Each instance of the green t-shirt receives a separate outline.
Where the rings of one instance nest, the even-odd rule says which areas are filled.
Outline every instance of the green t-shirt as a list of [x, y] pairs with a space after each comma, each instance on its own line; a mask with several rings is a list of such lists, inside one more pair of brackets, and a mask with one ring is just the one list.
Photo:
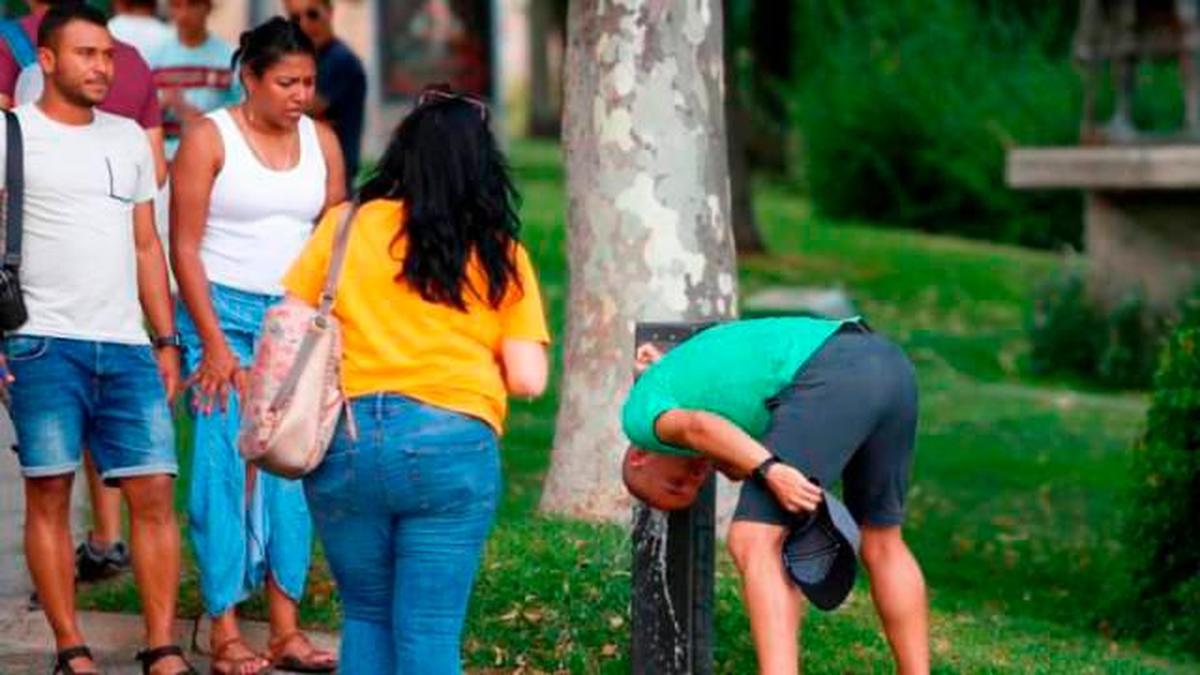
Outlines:
[[625, 402], [622, 413], [623, 429], [632, 444], [645, 450], [674, 454], [696, 454], [690, 450], [665, 444], [655, 435], [654, 424], [659, 416], [672, 409], [704, 410], [724, 417], [755, 438], [761, 438], [767, 429], [770, 417], [766, 402], [790, 384], [796, 373], [845, 322], [858, 320], [829, 320], [795, 317], [782, 317], [738, 321], [712, 327], [688, 339], [670, 351], [638, 378]]

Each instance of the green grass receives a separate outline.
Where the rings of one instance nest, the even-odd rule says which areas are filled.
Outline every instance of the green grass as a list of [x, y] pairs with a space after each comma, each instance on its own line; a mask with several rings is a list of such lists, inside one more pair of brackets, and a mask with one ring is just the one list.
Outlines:
[[[780, 186], [764, 185], [758, 195], [759, 215], [773, 254], [741, 261], [742, 293], [773, 283], [843, 284], [875, 327], [901, 341], [917, 364], [922, 388], [922, 419], [906, 534], [925, 569], [931, 590], [933, 647], [938, 672], [1038, 672], [1085, 673], [1200, 672], [1199, 663], [1162, 645], [1137, 645], [1108, 638], [1103, 619], [1110, 605], [1121, 547], [1116, 534], [1130, 442], [1141, 426], [1145, 405], [1143, 396], [1074, 390], [1056, 381], [1033, 381], [1021, 372], [1027, 348], [1022, 329], [1025, 305], [1034, 283], [1056, 265], [1053, 255], [812, 218], [805, 202]], [[480, 672], [628, 672], [629, 539], [624, 528], [544, 518], [535, 511], [553, 432], [555, 392], [535, 403], [515, 403], [504, 453], [507, 490], [476, 588], [467, 629], [466, 658]], [[518, 142], [512, 157], [524, 196], [525, 239], [540, 269], [556, 335], [563, 335], [565, 284], [562, 171], [557, 147]], [[810, 613], [803, 636], [808, 673], [890, 672], [890, 661], [862, 581], [848, 605], [834, 614]], [[732, 569], [722, 553], [717, 588], [717, 670], [736, 674], [752, 670], [753, 652]], [[302, 611], [309, 624], [337, 628], [336, 593], [320, 567]], [[89, 592], [89, 605], [127, 610], [137, 604], [129, 585], [116, 585]], [[199, 611], [191, 571], [183, 593], [185, 612]], [[261, 604], [251, 603], [246, 613], [262, 616]], [[555, 348], [556, 367], [561, 365], [561, 341]]]

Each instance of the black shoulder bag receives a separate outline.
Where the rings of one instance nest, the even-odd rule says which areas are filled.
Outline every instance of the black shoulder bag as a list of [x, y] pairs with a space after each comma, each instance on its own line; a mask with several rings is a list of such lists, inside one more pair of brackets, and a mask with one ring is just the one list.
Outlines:
[[23, 145], [20, 124], [16, 115], [10, 111], [4, 110], [6, 133], [5, 187], [5, 245], [3, 263], [0, 267], [0, 332], [7, 332], [15, 330], [24, 324], [28, 318], [19, 281], [23, 220], [24, 183], [23, 166]]

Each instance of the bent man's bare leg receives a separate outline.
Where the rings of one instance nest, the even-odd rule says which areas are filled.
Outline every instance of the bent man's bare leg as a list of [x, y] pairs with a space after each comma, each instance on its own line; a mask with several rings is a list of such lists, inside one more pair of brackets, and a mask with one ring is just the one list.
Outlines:
[[922, 675], [930, 671], [928, 640], [928, 608], [925, 583], [919, 565], [902, 538], [900, 526], [880, 527], [865, 525], [861, 531], [862, 539], [861, 556], [870, 578], [872, 596], [896, 662], [898, 675]]
[[759, 672], [765, 675], [793, 675], [799, 673], [800, 661], [798, 640], [804, 609], [804, 602], [800, 590], [789, 578], [783, 564], [781, 552], [788, 531], [783, 526], [736, 520], [730, 527], [727, 544], [742, 579], [742, 594], [749, 619], [759, 665]]

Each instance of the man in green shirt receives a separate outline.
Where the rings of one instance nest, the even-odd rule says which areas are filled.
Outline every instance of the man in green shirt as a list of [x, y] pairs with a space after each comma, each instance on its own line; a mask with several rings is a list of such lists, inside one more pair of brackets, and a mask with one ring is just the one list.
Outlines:
[[813, 512], [823, 499], [821, 488], [842, 480], [846, 505], [861, 528], [861, 556], [870, 578], [873, 599], [901, 674], [929, 672], [926, 592], [921, 569], [900, 535], [916, 430], [917, 398], [913, 367], [900, 349], [856, 320], [840, 321], [788, 317], [731, 322], [702, 331], [661, 357], [649, 344], [638, 348], [638, 365], [644, 368], [623, 407], [623, 427], [632, 444], [623, 462], [623, 479], [632, 494], [656, 509], [673, 510], [689, 507], [714, 468], [744, 483], [726, 542], [743, 580], [743, 591], [761, 673], [796, 673], [799, 665], [798, 636], [803, 609], [801, 591], [789, 581], [781, 552], [796, 514]]

